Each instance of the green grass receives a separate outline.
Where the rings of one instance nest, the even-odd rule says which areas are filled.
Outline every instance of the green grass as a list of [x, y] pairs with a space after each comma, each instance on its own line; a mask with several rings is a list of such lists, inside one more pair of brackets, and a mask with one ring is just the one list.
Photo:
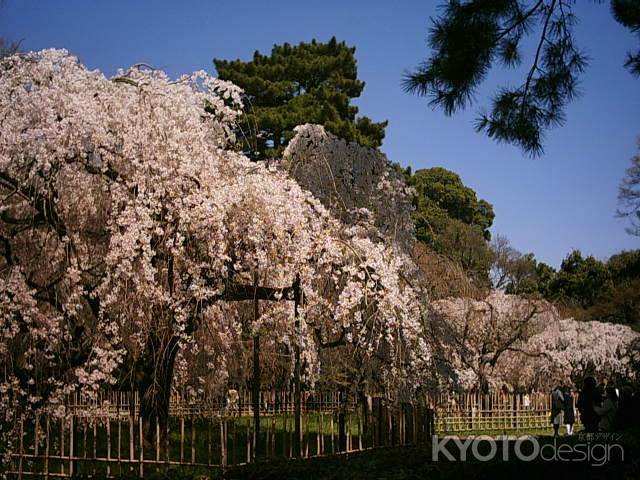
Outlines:
[[[104, 421], [94, 424], [76, 418], [74, 426], [74, 456], [78, 458], [73, 463], [74, 472], [81, 474], [107, 473], [107, 462], [90, 460], [95, 457], [106, 459], [108, 454], [113, 461], [109, 463], [111, 474], [123, 475], [140, 469], [138, 463], [141, 456], [139, 423], [133, 422], [133, 459], [131, 463], [130, 426], [128, 418], [110, 421], [110, 442], [107, 433], [107, 425]], [[223, 460], [221, 422], [219, 418], [181, 418], [173, 417], [169, 421], [168, 450], [165, 444], [160, 445], [160, 461], [196, 463], [206, 465], [221, 465]], [[293, 445], [294, 420], [292, 415], [261, 416], [261, 432], [257, 441], [263, 457], [284, 458], [291, 456]], [[318, 446], [319, 437], [324, 441], [324, 453], [336, 453], [338, 449], [338, 421], [330, 415], [315, 413], [304, 413], [302, 422], [303, 451], [306, 456], [319, 455]], [[223, 418], [226, 428], [225, 465], [245, 464], [253, 455], [246, 446], [253, 441], [253, 416]], [[60, 422], [50, 424], [49, 435], [50, 455], [58, 455], [64, 440], [64, 454], [69, 455], [70, 436], [67, 426], [62, 436]], [[157, 445], [154, 439], [152, 443], [145, 441], [142, 446], [142, 456], [147, 461], [153, 462], [157, 460]], [[35, 429], [33, 425], [25, 425], [25, 453], [36, 454], [34, 446]], [[47, 468], [51, 472], [70, 472], [69, 460], [49, 459]], [[45, 459], [38, 458], [24, 462], [23, 467], [26, 471], [45, 472]], [[361, 433], [355, 418], [346, 423], [346, 428], [356, 447]], [[38, 453], [41, 457], [45, 453], [44, 425], [40, 424]], [[144, 468], [151, 472], [175, 469], [175, 465], [149, 465]], [[189, 467], [190, 471], [211, 471], [210, 467]]]
[[[247, 439], [253, 436], [253, 417], [227, 417], [226, 464], [230, 467], [225, 473], [214, 465], [220, 465], [222, 460], [220, 420], [216, 418], [185, 418], [183, 425], [179, 418], [172, 418], [169, 425], [169, 450], [162, 449], [160, 461], [191, 462], [193, 454], [196, 462], [205, 466], [145, 465], [145, 478], [152, 474], [160, 478], [190, 478], [195, 475], [217, 478], [224, 474], [226, 478], [278, 478], [369, 478], [357, 476], [374, 470], [384, 476], [370, 478], [414, 478], [385, 472], [394, 465], [404, 464], [397, 472], [425, 471], [438, 477], [441, 467], [418, 465], [416, 455], [430, 453], [423, 447], [376, 449], [358, 456], [353, 454], [339, 454], [322, 461], [303, 462], [286, 460], [292, 450], [293, 430], [293, 415], [262, 416], [260, 442], [264, 458], [270, 462], [262, 461], [239, 469], [230, 466], [247, 462]], [[74, 432], [74, 452], [79, 459], [74, 462], [74, 471], [80, 475], [107, 474], [106, 462], [90, 460], [95, 455], [106, 458], [108, 447], [106, 423], [96, 424], [95, 437], [93, 424], [76, 421]], [[317, 447], [318, 435], [322, 431], [326, 454], [336, 453], [338, 449], [337, 419], [333, 417], [333, 449], [331, 438], [332, 416], [312, 413], [303, 415], [303, 453], [313, 456], [318, 454]], [[135, 476], [139, 471], [140, 445], [138, 424], [134, 425], [134, 461], [129, 463], [129, 421], [125, 418], [120, 424], [120, 461], [110, 462], [110, 475]], [[469, 436], [534, 435], [542, 438], [553, 434], [552, 428], [514, 430], [476, 430], [461, 432], [437, 432], [440, 436], [449, 434], [464, 437]], [[50, 428], [50, 450], [52, 454], [59, 451], [61, 440], [60, 423], [55, 423]], [[111, 459], [118, 459], [118, 422], [112, 420], [110, 424], [111, 438]], [[69, 462], [51, 459], [48, 466], [50, 472], [69, 472]], [[353, 477], [314, 476], [339, 466]], [[356, 448], [361, 434], [355, 418], [347, 426]], [[144, 460], [156, 461], [155, 444], [144, 443]], [[24, 464], [25, 470], [44, 472], [44, 461], [40, 459]], [[34, 430], [25, 427], [25, 445], [33, 444]], [[65, 453], [68, 453], [69, 437], [68, 430], [65, 434]], [[364, 446], [371, 446], [371, 436], [362, 438]], [[284, 468], [288, 476], [278, 477], [276, 472]], [[39, 455], [44, 454], [44, 443], [39, 446]], [[259, 476], [258, 472], [267, 472], [265, 477]], [[351, 464], [356, 471], [350, 472]]]

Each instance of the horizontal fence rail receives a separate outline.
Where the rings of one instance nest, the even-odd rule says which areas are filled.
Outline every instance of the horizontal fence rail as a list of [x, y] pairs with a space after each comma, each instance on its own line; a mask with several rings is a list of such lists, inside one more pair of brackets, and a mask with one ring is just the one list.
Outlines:
[[[176, 394], [171, 398], [166, 436], [162, 434], [160, 418], [146, 419], [139, 415], [139, 401], [137, 395], [114, 392], [98, 397], [94, 402], [83, 402], [77, 397], [69, 398], [66, 408], [67, 415], [62, 419], [43, 414], [21, 422], [18, 450], [13, 454], [8, 475], [13, 478], [66, 477], [81, 474], [114, 476], [127, 473], [137, 473], [142, 477], [147, 473], [180, 467], [196, 473], [248, 463], [258, 458], [290, 458], [296, 456], [294, 395], [289, 392], [262, 392], [260, 400], [261, 417], [258, 434], [255, 428], [251, 394], [243, 392], [211, 399], [189, 399]], [[425, 443], [434, 432], [434, 412], [423, 403], [397, 403], [378, 398], [342, 394], [338, 392], [303, 392], [300, 422], [299, 457], [310, 457], [382, 447]]]
[[[254, 404], [251, 392], [230, 391], [225, 395], [209, 398], [173, 394], [170, 400], [166, 434], [162, 434], [160, 418], [146, 419], [140, 415], [139, 399], [136, 394], [113, 392], [100, 395], [92, 401], [83, 401], [77, 396], [68, 397], [65, 407], [66, 415], [63, 419], [43, 414], [20, 423], [19, 444], [12, 455], [8, 476], [21, 479], [29, 477], [64, 478], [79, 474], [100, 474], [111, 476], [133, 472], [139, 475], [178, 467], [197, 472], [249, 463], [258, 458], [276, 458], [309, 457], [398, 445], [413, 445], [425, 442], [435, 433], [461, 433], [475, 431], [511, 431], [550, 428], [551, 397], [545, 393], [517, 394], [451, 394], [429, 395], [414, 402], [402, 403], [369, 396], [346, 395], [340, 392], [303, 392], [301, 396], [300, 439], [295, 441], [295, 402], [293, 392], [261, 392], [259, 404], [260, 415], [259, 432], [255, 429]], [[294, 450], [299, 443], [299, 455]]]
[[[527, 394], [507, 394], [503, 393], [485, 394], [478, 394], [470, 393], [451, 395], [443, 394], [429, 397], [429, 403], [435, 409], [435, 430], [440, 433], [450, 433], [476, 431], [518, 431], [550, 428], [551, 410], [551, 396], [547, 393], [536, 392]], [[575, 414], [575, 421], [579, 424], [579, 416]], [[574, 407], [577, 400], [577, 396], [574, 400]]]

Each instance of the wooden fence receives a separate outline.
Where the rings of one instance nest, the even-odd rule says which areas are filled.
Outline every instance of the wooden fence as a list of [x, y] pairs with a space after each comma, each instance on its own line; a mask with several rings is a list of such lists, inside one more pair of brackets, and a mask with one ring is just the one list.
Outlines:
[[300, 439], [295, 441], [295, 418], [294, 395], [290, 392], [261, 392], [259, 434], [255, 430], [253, 400], [250, 392], [237, 392], [233, 398], [228, 395], [214, 398], [190, 398], [176, 394], [171, 398], [167, 434], [161, 436], [159, 419], [145, 421], [139, 414], [138, 396], [124, 393], [109, 393], [89, 403], [70, 396], [66, 405], [67, 415], [62, 419], [43, 415], [24, 421], [20, 426], [19, 445], [15, 446], [8, 474], [12, 478], [41, 477], [69, 477], [75, 474], [105, 474], [109, 476], [133, 472], [142, 476], [149, 472], [178, 467], [197, 472], [249, 463], [260, 457], [295, 457], [294, 446], [299, 444], [301, 458], [390, 446], [418, 444], [429, 440], [434, 433], [460, 433], [474, 431], [515, 431], [549, 427], [550, 411], [550, 395], [543, 393], [521, 394], [443, 394], [426, 397], [416, 402], [400, 404], [379, 398], [345, 395], [338, 392], [302, 392]]
[[[448, 433], [478, 431], [512, 431], [550, 428], [551, 400], [549, 393], [510, 394], [497, 393], [491, 394], [468, 394], [449, 395], [445, 394], [429, 397], [429, 403], [435, 409], [435, 431], [442, 433]], [[576, 414], [576, 421], [580, 420]]]
[[[120, 393], [106, 395], [91, 403], [81, 402], [75, 397], [68, 400], [65, 419], [41, 415], [20, 424], [21, 435], [8, 472], [10, 477], [22, 479], [28, 477], [70, 477], [76, 474], [105, 474], [109, 476], [133, 472], [142, 476], [150, 472], [179, 467], [197, 472], [249, 463], [260, 457], [295, 457], [295, 412], [293, 394], [286, 392], [264, 392], [260, 400], [260, 433], [256, 434], [250, 393], [238, 394], [236, 402], [225, 397], [189, 401], [177, 395], [171, 399], [167, 436], [161, 435], [159, 419], [149, 422], [139, 416], [137, 396]], [[433, 433], [433, 411], [417, 404], [397, 404], [380, 398], [345, 396], [335, 392], [319, 393], [303, 392], [300, 441], [300, 456], [309, 457], [388, 446], [417, 444], [428, 440]]]

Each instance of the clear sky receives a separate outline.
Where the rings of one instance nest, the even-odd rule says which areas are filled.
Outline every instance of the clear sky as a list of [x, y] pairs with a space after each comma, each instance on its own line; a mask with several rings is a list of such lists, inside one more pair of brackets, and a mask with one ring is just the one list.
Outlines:
[[[89, 67], [111, 75], [119, 68], [143, 61], [174, 75], [201, 69], [214, 72], [212, 58], [249, 59], [256, 49], [266, 54], [274, 44], [337, 38], [357, 47], [359, 76], [367, 85], [357, 104], [363, 113], [375, 120], [390, 120], [382, 150], [393, 160], [416, 169], [440, 165], [460, 174], [464, 182], [493, 204], [496, 214], [493, 232], [505, 234], [520, 251], [533, 251], [540, 260], [557, 266], [571, 249], [578, 248], [603, 260], [621, 249], [640, 248], [640, 238], [626, 235], [624, 222], [615, 218], [617, 187], [638, 148], [640, 101], [640, 82], [622, 68], [626, 52], [637, 47], [638, 39], [612, 19], [607, 1], [602, 4], [586, 0], [577, 0], [574, 11], [581, 20], [575, 31], [579, 45], [586, 49], [592, 61], [582, 81], [582, 96], [567, 109], [567, 124], [548, 133], [543, 157], [535, 159], [525, 158], [515, 146], [499, 145], [473, 131], [474, 109], [449, 118], [427, 106], [426, 100], [402, 92], [401, 73], [414, 67], [429, 54], [425, 42], [430, 17], [436, 15], [441, 0], [406, 1], [370, 0], [234, 0], [164, 1], [4, 0], [0, 13], [0, 35], [13, 40], [22, 40], [22, 49], [31, 50], [54, 47], [68, 49]], [[519, 77], [499, 70], [490, 76], [478, 94], [479, 106], [487, 106], [486, 97], [499, 83], [515, 83]]]

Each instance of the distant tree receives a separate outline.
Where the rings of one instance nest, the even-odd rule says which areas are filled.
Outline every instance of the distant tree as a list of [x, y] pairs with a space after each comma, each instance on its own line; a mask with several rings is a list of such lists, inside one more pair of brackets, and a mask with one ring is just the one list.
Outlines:
[[626, 175], [623, 179], [619, 187], [618, 200], [620, 207], [618, 210], [618, 217], [627, 218], [631, 221], [631, 226], [627, 228], [627, 232], [633, 235], [640, 236], [640, 155], [635, 155], [631, 161], [631, 165], [626, 171]]
[[[573, 27], [577, 20], [572, 10], [575, 3], [568, 0], [538, 0], [534, 1], [500, 0], [451, 0], [442, 5], [442, 15], [432, 21], [428, 42], [434, 53], [403, 81], [406, 90], [431, 99], [431, 105], [442, 108], [447, 116], [472, 105], [477, 87], [482, 83], [496, 62], [507, 68], [517, 67], [522, 63], [521, 42], [536, 32], [538, 36], [533, 57], [528, 72], [520, 85], [501, 87], [492, 99], [491, 110], [487, 113], [481, 113], [475, 124], [475, 129], [498, 141], [514, 144], [527, 153], [536, 156], [543, 152], [542, 138], [545, 131], [564, 122], [564, 106], [577, 96], [579, 79], [587, 64], [586, 56], [574, 43]], [[640, 25], [640, 3], [636, 0], [612, 0], [611, 5], [615, 19], [633, 32], [638, 32]], [[626, 65], [634, 75], [640, 74], [640, 54], [629, 54]]]
[[493, 264], [491, 270], [492, 287], [503, 290], [507, 293], [522, 294], [538, 292], [538, 283], [537, 262], [533, 253], [523, 254], [513, 247], [504, 235], [498, 235], [492, 240], [491, 249], [493, 253]]
[[594, 305], [585, 312], [585, 316], [591, 319], [630, 325], [640, 330], [640, 250], [633, 250], [620, 252], [609, 259], [606, 264], [610, 279], [610, 286], [603, 291]]
[[553, 296], [565, 299], [572, 301], [575, 305], [584, 309], [593, 306], [603, 291], [609, 287], [610, 275], [605, 263], [591, 256], [584, 257], [579, 250], [574, 250], [564, 259], [555, 279], [553, 289]]
[[537, 289], [544, 298], [548, 299], [552, 299], [552, 294], [553, 282], [555, 279], [556, 274], [556, 270], [552, 267], [542, 262], [538, 262], [536, 266]]
[[459, 175], [442, 167], [417, 170], [409, 182], [415, 189], [417, 194], [416, 203], [416, 224], [418, 239], [428, 239], [430, 232], [442, 218], [456, 219], [465, 224], [478, 227], [485, 239], [490, 240], [490, 229], [495, 216], [492, 205], [484, 200], [478, 199], [474, 190], [464, 185]]
[[448, 219], [437, 225], [438, 232], [433, 236], [433, 240], [428, 244], [435, 252], [439, 253], [460, 264], [467, 274], [472, 277], [476, 286], [482, 288], [490, 287], [489, 272], [493, 258], [488, 242], [482, 235], [481, 230], [476, 226], [466, 224], [456, 219]]
[[357, 78], [357, 63], [355, 57], [355, 47], [350, 47], [333, 37], [326, 44], [313, 40], [309, 43], [274, 45], [270, 55], [264, 55], [256, 51], [251, 61], [213, 59], [220, 79], [232, 81], [245, 91], [246, 114], [240, 124], [246, 154], [254, 159], [260, 159], [280, 157], [289, 140], [293, 137], [293, 130], [296, 126], [308, 123], [321, 124], [330, 132], [346, 140], [355, 141], [362, 145], [376, 148], [382, 144], [386, 122], [377, 123], [366, 117], [356, 117], [359, 109], [350, 103], [352, 99], [360, 96], [365, 84]]
[[10, 41], [0, 36], [0, 59], [12, 55], [20, 51], [19, 50], [20, 42], [16, 42]]
[[482, 284], [488, 284], [488, 272], [492, 262], [492, 255], [487, 242], [490, 238], [489, 230], [495, 216], [492, 205], [484, 200], [479, 200], [473, 190], [465, 185], [457, 174], [441, 167], [417, 170], [408, 182], [416, 191], [414, 218], [417, 239], [421, 241], [432, 250], [458, 262], [471, 276]]
[[525, 346], [530, 337], [543, 331], [544, 327], [554, 322], [558, 312], [548, 303], [542, 300], [534, 300], [514, 295], [506, 295], [501, 292], [493, 292], [481, 301], [467, 298], [451, 298], [432, 302], [424, 322], [429, 340], [433, 343], [434, 357], [438, 369], [448, 373], [453, 377], [450, 381], [465, 390], [474, 390], [484, 393], [502, 387], [503, 379], [494, 375], [494, 369], [509, 352], [529, 353]]
[[552, 290], [552, 283], [556, 277], [556, 270], [542, 262], [538, 262], [533, 253], [524, 254], [514, 248], [505, 236], [499, 234], [491, 241], [491, 248], [493, 255], [493, 263], [491, 269], [491, 280], [493, 288], [503, 290], [509, 294], [537, 294], [549, 300], [553, 299]]

